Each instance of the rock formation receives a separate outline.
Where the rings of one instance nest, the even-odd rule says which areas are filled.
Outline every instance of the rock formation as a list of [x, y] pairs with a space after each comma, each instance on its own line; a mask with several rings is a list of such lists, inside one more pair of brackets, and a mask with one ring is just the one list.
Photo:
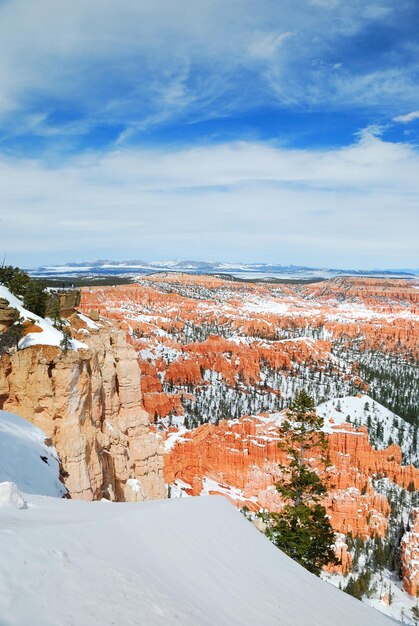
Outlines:
[[[402, 354], [407, 360], [419, 357], [417, 338], [419, 330], [419, 318], [417, 281], [358, 278], [339, 278], [310, 285], [275, 285], [226, 281], [216, 277], [172, 274], [161, 274], [144, 278], [140, 284], [82, 289], [81, 309], [90, 315], [93, 311], [105, 315], [126, 332], [128, 339], [147, 363], [143, 391], [147, 393], [177, 393], [183, 389], [193, 393], [198, 386], [205, 392], [205, 371], [215, 373], [224, 386], [246, 395], [253, 386], [259, 395], [277, 394], [262, 402], [263, 410], [282, 409], [294, 392], [293, 385], [302, 372], [312, 372], [311, 380], [320, 382], [318, 375], [324, 379], [339, 380], [339, 388], [331, 395], [345, 395], [356, 390], [367, 391], [369, 386], [359, 375], [359, 352], [377, 352], [382, 355], [380, 367], [387, 367], [386, 354]], [[158, 401], [156, 396], [152, 399], [157, 417], [165, 417], [169, 404], [167, 396]], [[239, 416], [235, 410], [223, 415], [221, 408], [215, 417]], [[354, 351], [348, 359], [348, 348]], [[342, 352], [342, 360], [334, 358]]]
[[[280, 416], [265, 417], [261, 416], [231, 421], [222, 421], [218, 426], [207, 424], [181, 435], [168, 434], [167, 445], [168, 451], [165, 457], [165, 476], [168, 484], [180, 479], [185, 485], [185, 492], [193, 496], [204, 491], [207, 478], [210, 486], [208, 493], [221, 493], [229, 497], [239, 508], [245, 506], [254, 511], [265, 509], [272, 511], [282, 510], [283, 502], [274, 485], [279, 476], [278, 463], [286, 461], [278, 445], [277, 425]], [[411, 483], [419, 489], [419, 470], [411, 466], [401, 466], [401, 449], [395, 445], [383, 450], [374, 450], [368, 440], [368, 434], [365, 428], [354, 429], [350, 424], [336, 426], [336, 432], [327, 435], [330, 461], [327, 480], [331, 486], [327, 497], [324, 502], [334, 528], [339, 533], [351, 533], [365, 538], [386, 535], [390, 507], [386, 496], [375, 493], [369, 477], [386, 477], [398, 485], [406, 487]]]
[[0, 332], [1, 332], [10, 327], [13, 323], [19, 319], [19, 312], [14, 308], [9, 306], [9, 302], [4, 298], [0, 298]]
[[405, 533], [401, 543], [402, 553], [401, 552], [403, 583], [404, 587], [412, 596], [417, 596], [419, 593], [419, 509], [414, 509], [413, 524], [409, 532]]
[[110, 499], [131, 501], [164, 497], [163, 464], [158, 437], [149, 431], [149, 418], [141, 403], [140, 371], [134, 349], [126, 342], [124, 333], [104, 322], [94, 328], [89, 328], [75, 316], [72, 323], [79, 329], [74, 335], [88, 345], [89, 349], [69, 350], [65, 353], [56, 347], [39, 345], [3, 355], [0, 360], [0, 408], [21, 415], [38, 426], [51, 437], [62, 463], [65, 484], [72, 497], [91, 500], [105, 497]]
[[68, 290], [62, 289], [57, 291], [52, 291], [49, 295], [47, 306], [47, 315], [51, 315], [54, 311], [55, 304], [58, 304], [59, 310], [62, 317], [68, 317], [76, 310], [80, 303], [81, 295], [80, 290], [76, 289], [70, 289]]

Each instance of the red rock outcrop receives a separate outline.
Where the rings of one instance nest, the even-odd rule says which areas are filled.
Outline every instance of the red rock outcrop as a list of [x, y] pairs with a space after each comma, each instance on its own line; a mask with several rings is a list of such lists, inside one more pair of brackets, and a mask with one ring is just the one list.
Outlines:
[[192, 360], [181, 359], [171, 363], [167, 368], [165, 378], [166, 381], [174, 385], [196, 385], [202, 382], [202, 376], [199, 363]]
[[184, 411], [181, 401], [181, 396], [178, 394], [156, 393], [144, 393], [143, 398], [144, 407], [152, 420], [154, 420], [158, 417], [165, 417], [171, 414], [174, 415], [183, 415]]
[[[337, 370], [336, 362], [331, 356], [331, 348], [335, 341], [347, 346], [356, 341], [357, 349], [401, 353], [410, 358], [419, 358], [417, 337], [419, 332], [419, 314], [417, 281], [361, 278], [339, 278], [309, 285], [270, 285], [225, 281], [216, 277], [172, 274], [161, 274], [144, 278], [140, 284], [82, 289], [81, 309], [87, 313], [94, 310], [106, 316], [126, 332], [127, 338], [139, 352], [153, 350], [153, 345], [166, 347], [166, 356], [153, 357], [164, 365], [158, 372], [166, 371], [165, 381], [175, 386], [202, 385], [202, 371], [206, 369], [219, 373], [224, 383], [232, 387], [237, 383], [263, 386], [261, 367], [291, 375], [301, 366], [336, 373], [364, 391], [369, 387], [358, 376], [356, 363], [352, 363], [352, 372]], [[160, 379], [152, 372], [144, 376], [143, 392], [162, 393]], [[297, 338], [280, 340], [281, 332], [302, 334], [307, 327], [319, 333], [322, 339]], [[214, 333], [205, 339], [193, 340], [193, 328], [212, 328]], [[175, 339], [191, 327], [192, 339], [182, 344]], [[230, 339], [228, 335], [238, 335], [242, 340]], [[222, 337], [222, 329], [227, 329], [227, 337]]]
[[[274, 486], [279, 476], [278, 463], [286, 460], [278, 446], [277, 418], [252, 417], [233, 421], [222, 421], [218, 426], [207, 424], [184, 434], [169, 450], [165, 457], [165, 477], [169, 484], [179, 479], [192, 487], [186, 491], [192, 495], [196, 494], [197, 486], [207, 478], [224, 487], [218, 493], [229, 494], [239, 507], [245, 504], [253, 510], [267, 509], [271, 511], [279, 511], [284, 504]], [[386, 497], [375, 493], [369, 480], [370, 476], [387, 477], [397, 484], [407, 487], [411, 481], [419, 489], [419, 470], [411, 466], [401, 467], [401, 451], [395, 444], [384, 450], [374, 450], [369, 443], [366, 428], [354, 429], [348, 424], [336, 428], [336, 432], [328, 435], [328, 451], [331, 462], [327, 477], [328, 482], [333, 486], [324, 502], [336, 532], [350, 533], [366, 538], [374, 535], [385, 536], [390, 508]], [[211, 492], [216, 493], [217, 487], [212, 487]]]
[[15, 322], [19, 319], [19, 312], [14, 308], [9, 306], [9, 301], [4, 298], [0, 298], [0, 333], [8, 328]]

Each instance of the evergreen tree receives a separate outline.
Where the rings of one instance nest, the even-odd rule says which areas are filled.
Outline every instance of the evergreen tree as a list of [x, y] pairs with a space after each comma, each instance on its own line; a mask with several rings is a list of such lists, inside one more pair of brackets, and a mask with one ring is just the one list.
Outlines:
[[264, 515], [267, 526], [266, 534], [276, 546], [311, 572], [319, 575], [323, 566], [338, 563], [333, 549], [334, 533], [324, 507], [320, 503], [327, 490], [319, 475], [313, 470], [308, 461], [308, 457], [316, 456], [320, 465], [327, 466], [326, 449], [327, 445], [325, 435], [321, 430], [324, 420], [316, 414], [313, 399], [303, 390], [296, 394], [295, 398], [288, 411], [287, 417], [282, 423], [279, 429], [280, 439], [279, 447], [287, 453], [288, 463], [280, 466], [282, 477], [276, 484], [276, 489], [284, 497], [286, 504], [281, 512]]
[[63, 321], [61, 317], [60, 301], [59, 296], [54, 296], [51, 303], [50, 314], [54, 327], [58, 329], [58, 330], [62, 330], [63, 326]]
[[64, 330], [63, 333], [63, 337], [60, 343], [60, 347], [61, 347], [64, 353], [66, 353], [70, 347], [72, 336], [71, 338], [71, 334], [68, 330]]
[[10, 266], [0, 267], [0, 284], [4, 284], [13, 294], [20, 298], [23, 298], [23, 303], [26, 309], [39, 316], [45, 317], [47, 307], [48, 295], [44, 281], [29, 278], [28, 274], [19, 268]]
[[369, 596], [371, 592], [371, 588], [370, 585], [372, 576], [371, 572], [367, 571], [363, 571], [358, 577], [354, 576], [351, 576], [348, 581], [346, 586], [342, 590], [360, 600], [365, 596]]
[[41, 317], [45, 317], [47, 306], [48, 295], [45, 289], [45, 285], [42, 281], [30, 280], [24, 292], [23, 299], [24, 307], [36, 315]]
[[18, 349], [19, 340], [20, 340], [23, 334], [24, 328], [24, 319], [20, 317], [19, 318], [11, 327], [10, 326], [9, 332], [12, 337], [15, 344], [16, 349]]
[[5, 285], [11, 292], [18, 297], [23, 296], [28, 285], [31, 281], [29, 275], [25, 272], [16, 267], [10, 266], [0, 267], [0, 283]]

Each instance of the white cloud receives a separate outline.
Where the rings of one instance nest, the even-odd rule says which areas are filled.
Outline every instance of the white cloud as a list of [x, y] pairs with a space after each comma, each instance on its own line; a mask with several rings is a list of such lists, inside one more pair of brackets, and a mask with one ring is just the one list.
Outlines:
[[419, 119], [419, 111], [414, 111], [407, 114], [394, 117], [393, 119], [395, 122], [404, 123], [408, 123], [417, 119]]
[[256, 33], [252, 38], [249, 48], [249, 54], [256, 59], [271, 59], [278, 51], [282, 46], [286, 40], [293, 36], [293, 32], [274, 33], [276, 32], [270, 32], [266, 33]]
[[258, 260], [342, 266], [417, 266], [417, 213], [419, 154], [407, 145], [385, 142], [369, 133], [365, 135], [350, 147], [334, 150], [289, 150], [259, 143], [239, 143], [175, 150], [121, 150], [107, 155], [91, 154], [56, 168], [48, 168], [31, 160], [21, 161], [3, 158], [0, 162], [0, 177], [3, 182], [0, 191], [2, 246], [0, 253], [7, 252], [9, 262], [29, 264], [109, 257], [130, 258], [208, 258], [228, 260]]

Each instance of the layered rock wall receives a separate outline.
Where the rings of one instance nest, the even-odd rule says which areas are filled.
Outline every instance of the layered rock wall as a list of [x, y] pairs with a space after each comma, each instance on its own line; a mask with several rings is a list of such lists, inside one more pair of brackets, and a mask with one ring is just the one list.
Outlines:
[[52, 291], [49, 296], [47, 308], [47, 314], [50, 315], [54, 313], [54, 305], [58, 303], [60, 314], [64, 317], [70, 316], [80, 304], [81, 297], [81, 293], [79, 289], [71, 289], [67, 290]]
[[[200, 493], [206, 477], [215, 482], [210, 492], [227, 494], [238, 507], [245, 505], [252, 510], [266, 509], [270, 511], [280, 511], [284, 503], [274, 486], [279, 477], [278, 463], [287, 462], [278, 446], [277, 418], [260, 417], [229, 421], [222, 421], [218, 426], [207, 424], [184, 434], [172, 445], [169, 438], [168, 453], [165, 457], [165, 474], [167, 483], [172, 483], [179, 479], [191, 487], [185, 490], [192, 495]], [[339, 533], [350, 533], [366, 538], [376, 535], [384, 536], [387, 530], [390, 507], [386, 496], [375, 493], [369, 477], [386, 477], [400, 486], [407, 487], [410, 483], [419, 489], [419, 470], [411, 466], [401, 466], [401, 450], [396, 444], [384, 450], [374, 450], [368, 440], [368, 434], [365, 428], [355, 429], [346, 423], [327, 436], [330, 465], [326, 478], [330, 485], [328, 496], [324, 502], [334, 528]]]
[[72, 497], [90, 500], [104, 497], [114, 500], [139, 500], [165, 497], [162, 454], [157, 436], [149, 431], [149, 418], [141, 403], [140, 372], [134, 349], [126, 343], [124, 334], [105, 322], [94, 331], [79, 327], [79, 337], [90, 349], [69, 350], [65, 353], [57, 347], [39, 345], [2, 356], [0, 360], [0, 408], [21, 415], [38, 426], [51, 437], [62, 462], [65, 483]]

